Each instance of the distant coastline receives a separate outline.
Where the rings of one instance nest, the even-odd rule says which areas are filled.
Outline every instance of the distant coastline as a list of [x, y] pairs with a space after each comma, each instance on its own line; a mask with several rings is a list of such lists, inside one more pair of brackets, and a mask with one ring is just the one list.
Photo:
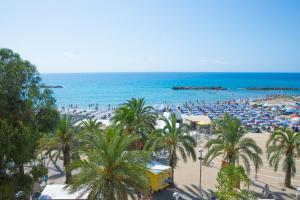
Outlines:
[[205, 86], [175, 86], [171, 88], [174, 90], [226, 90], [228, 89], [220, 86], [213, 86], [209, 87]]
[[41, 88], [63, 88], [63, 86], [59, 85], [52, 85], [54, 86], [50, 85], [42, 85]]
[[275, 90], [279, 91], [282, 90], [282, 91], [286, 90], [287, 91], [293, 91], [300, 90], [300, 88], [286, 87], [245, 87], [247, 88], [242, 88], [240, 89], [247, 90], [256, 90], [271, 91], [277, 91]]

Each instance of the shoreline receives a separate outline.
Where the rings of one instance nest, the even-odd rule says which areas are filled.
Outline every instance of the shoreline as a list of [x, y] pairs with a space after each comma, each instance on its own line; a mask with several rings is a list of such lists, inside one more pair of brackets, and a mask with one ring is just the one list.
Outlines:
[[[162, 105], [166, 106], [178, 106], [186, 104], [196, 103], [209, 104], [214, 104], [227, 102], [238, 101], [255, 101], [257, 102], [262, 101], [266, 99], [274, 98], [275, 100], [279, 98], [283, 98], [294, 99], [298, 98], [300, 102], [300, 94], [289, 95], [285, 94], [266, 94], [268, 95], [263, 95], [254, 97], [242, 98], [233, 98], [226, 100], [214, 100], [210, 101], [200, 100], [187, 100], [183, 102], [173, 103], [169, 103], [166, 101], [161, 100], [161, 103], [150, 104], [146, 104], [153, 107], [157, 107]], [[71, 104], [70, 103], [68, 107], [64, 106], [61, 106], [61, 108], [58, 108], [58, 111], [62, 111], [63, 109], [68, 110], [72, 110], [77, 109], [75, 110], [90, 111], [100, 111], [104, 112], [113, 110], [117, 108], [122, 105], [122, 104], [123, 103], [114, 105], [115, 104], [106, 104], [105, 106], [100, 104], [94, 103], [90, 104], [86, 104], [88, 105], [85, 107], [80, 107], [76, 105], [78, 104]], [[124, 103], [126, 102], [125, 100]]]

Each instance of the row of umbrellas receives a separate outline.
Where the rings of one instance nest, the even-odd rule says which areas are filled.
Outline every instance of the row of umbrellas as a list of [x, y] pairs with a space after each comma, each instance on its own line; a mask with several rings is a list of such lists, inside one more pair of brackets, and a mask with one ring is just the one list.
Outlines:
[[[177, 108], [182, 114], [189, 115], [205, 115], [209, 116], [213, 121], [225, 113], [228, 113], [238, 118], [242, 121], [243, 125], [255, 126], [259, 125], [268, 126], [274, 125], [283, 126], [298, 126], [300, 123], [300, 117], [296, 114], [300, 111], [292, 107], [287, 107], [279, 105], [275, 106], [261, 106], [253, 107], [250, 101], [236, 102], [232, 101], [230, 102], [226, 102], [214, 104], [202, 104], [196, 103], [186, 104]], [[285, 114], [285, 117], [279, 117], [283, 114]]]

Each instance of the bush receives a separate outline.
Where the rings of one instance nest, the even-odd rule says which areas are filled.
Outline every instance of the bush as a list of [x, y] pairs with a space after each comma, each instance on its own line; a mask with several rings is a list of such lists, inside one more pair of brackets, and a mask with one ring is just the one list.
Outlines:
[[223, 167], [222, 168], [218, 174], [217, 180], [218, 184], [216, 187], [217, 189], [216, 196], [221, 200], [226, 200], [255, 199], [254, 195], [250, 192], [249, 193], [248, 189], [250, 182], [250, 180], [242, 166], [235, 166], [231, 164], [230, 164]]

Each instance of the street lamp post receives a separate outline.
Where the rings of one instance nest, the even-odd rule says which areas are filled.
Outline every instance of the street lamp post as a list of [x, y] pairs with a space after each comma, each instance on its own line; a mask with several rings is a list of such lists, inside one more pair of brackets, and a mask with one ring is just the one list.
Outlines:
[[42, 163], [45, 168], [46, 166], [46, 160], [48, 157], [49, 156], [46, 155], [42, 156]]
[[200, 162], [200, 172], [199, 187], [201, 188], [202, 174], [202, 162], [204, 158], [203, 157], [203, 150], [200, 146], [199, 151], [199, 158], [198, 158]]

